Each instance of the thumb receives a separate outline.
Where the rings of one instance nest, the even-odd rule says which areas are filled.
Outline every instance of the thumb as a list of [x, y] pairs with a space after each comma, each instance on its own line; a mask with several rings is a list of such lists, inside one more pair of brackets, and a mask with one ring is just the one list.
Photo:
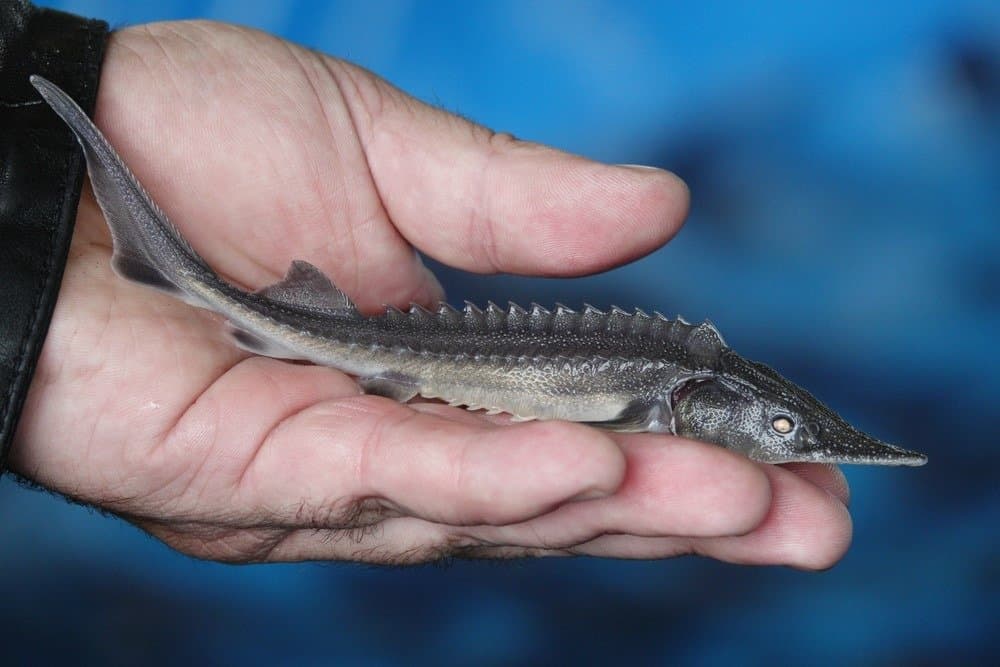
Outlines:
[[683, 181], [669, 172], [657, 169], [607, 165], [501, 134], [416, 100], [372, 74], [340, 60], [335, 66], [350, 85], [342, 85], [362, 142], [374, 180], [386, 210], [400, 232], [418, 249], [447, 264], [471, 271], [551, 275], [576, 275], [596, 272], [635, 259], [663, 245], [679, 228], [688, 210], [689, 193]]

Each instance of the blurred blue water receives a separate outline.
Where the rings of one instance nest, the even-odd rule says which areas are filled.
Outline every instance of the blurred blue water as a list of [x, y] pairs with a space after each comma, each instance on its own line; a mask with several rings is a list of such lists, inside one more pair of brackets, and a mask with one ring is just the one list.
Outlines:
[[495, 664], [587, 661], [680, 664], [983, 664], [1000, 661], [1000, 491], [995, 423], [1000, 367], [993, 344], [1000, 329], [1000, 19], [999, 3], [959, 1], [705, 3], [495, 3], [166, 1], [153, 6], [119, 0], [44, 3], [123, 24], [195, 16], [250, 24], [358, 62], [420, 97], [499, 129], [606, 161], [655, 163], [678, 172], [692, 187], [693, 209], [688, 227], [667, 248], [625, 269], [577, 281], [471, 278], [441, 269], [452, 298], [639, 305], [716, 321], [734, 348], [776, 366], [874, 433], [930, 454], [929, 466], [912, 470], [850, 468], [856, 543], [841, 565], [824, 574], [736, 567], [693, 559], [642, 563], [585, 560], [458, 565], [391, 571], [341, 565], [224, 566], [190, 561], [122, 523], [1, 481], [0, 639], [10, 660], [37, 662], [39, 658], [128, 663], [144, 658], [250, 664]]

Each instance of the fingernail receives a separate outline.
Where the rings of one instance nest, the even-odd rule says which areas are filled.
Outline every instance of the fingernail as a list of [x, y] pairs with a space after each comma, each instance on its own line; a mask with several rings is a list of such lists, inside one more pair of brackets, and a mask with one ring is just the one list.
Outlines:
[[661, 172], [666, 171], [658, 167], [646, 165], [634, 164], [618, 164], [617, 167], [647, 172], [652, 171]]

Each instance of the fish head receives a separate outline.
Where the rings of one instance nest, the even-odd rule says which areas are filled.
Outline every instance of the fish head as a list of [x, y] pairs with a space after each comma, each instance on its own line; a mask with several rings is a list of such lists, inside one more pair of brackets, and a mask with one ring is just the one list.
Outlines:
[[837, 414], [812, 396], [765, 365], [749, 361], [731, 352], [733, 359], [726, 359], [723, 372], [709, 377], [692, 379], [680, 385], [672, 394], [674, 432], [682, 436], [713, 443], [744, 454], [757, 461], [769, 463], [808, 462], [898, 465], [921, 465], [927, 462], [925, 456], [881, 441], [853, 427]]

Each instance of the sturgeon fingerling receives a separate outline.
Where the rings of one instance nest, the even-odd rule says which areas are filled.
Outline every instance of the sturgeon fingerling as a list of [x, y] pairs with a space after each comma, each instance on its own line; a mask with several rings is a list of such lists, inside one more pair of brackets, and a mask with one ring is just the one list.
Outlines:
[[729, 348], [710, 321], [699, 324], [613, 307], [608, 312], [587, 305], [580, 313], [559, 304], [552, 311], [538, 305], [478, 308], [470, 303], [460, 310], [443, 303], [433, 311], [415, 305], [404, 311], [389, 307], [380, 316], [362, 316], [347, 296], [313, 265], [296, 259], [281, 282], [249, 293], [220, 278], [185, 240], [155, 204], [107, 140], [69, 96], [43, 77], [31, 76], [31, 83], [74, 133], [84, 151], [93, 188], [114, 238], [113, 269], [122, 277], [169, 293], [189, 303], [226, 316], [234, 344], [254, 353], [278, 358], [307, 360], [354, 374], [365, 391], [404, 401], [418, 395], [476, 409], [509, 413], [517, 419], [565, 419], [615, 430], [669, 433], [714, 443], [766, 463], [805, 462], [923, 465], [927, 457], [880, 441], [857, 430], [814, 397], [763, 364], [747, 360]]

